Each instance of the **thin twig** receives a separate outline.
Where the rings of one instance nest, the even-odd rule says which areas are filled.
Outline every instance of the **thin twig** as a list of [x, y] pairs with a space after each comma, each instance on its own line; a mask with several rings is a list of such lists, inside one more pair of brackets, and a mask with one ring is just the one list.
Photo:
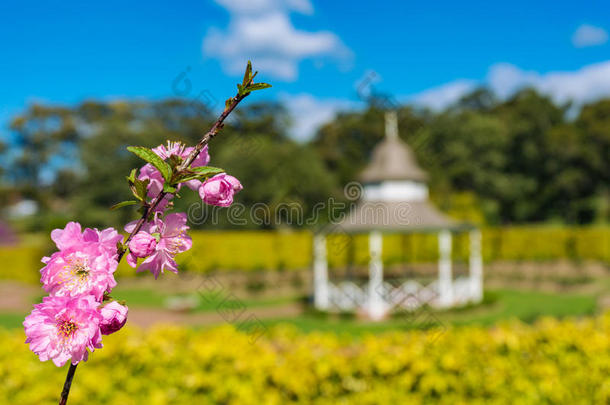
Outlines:
[[[215, 137], [223, 127], [225, 120], [241, 101], [251, 93], [247, 92], [243, 94], [238, 94], [231, 99], [231, 103], [220, 115], [210, 129], [202, 138], [194, 148], [186, 159], [182, 163], [177, 170], [181, 171], [189, 167], [213, 137]], [[136, 233], [138, 233], [151, 214], [168, 193], [161, 191], [150, 203], [132, 231], [128, 236], [124, 244], [127, 245]], [[63, 388], [59, 405], [64, 405], [66, 404], [77, 365], [70, 364], [70, 365]], [[121, 249], [118, 253], [118, 257], [117, 261], [120, 262], [127, 250]]]
[[59, 405], [65, 405], [67, 401], [69, 393], [78, 362], [77, 364], [72, 364], [71, 362], [68, 372], [63, 388], [61, 395], [61, 399], [59, 403]]

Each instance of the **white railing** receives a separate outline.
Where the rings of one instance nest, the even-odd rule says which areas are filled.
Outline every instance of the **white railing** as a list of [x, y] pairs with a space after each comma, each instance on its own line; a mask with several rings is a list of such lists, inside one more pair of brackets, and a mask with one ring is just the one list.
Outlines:
[[[422, 306], [427, 305], [434, 307], [447, 307], [444, 303], [439, 302], [439, 285], [437, 280], [425, 285], [413, 280], [409, 280], [396, 287], [387, 282], [383, 282], [376, 293], [381, 297], [386, 311], [394, 309], [415, 310]], [[353, 282], [346, 281], [335, 284], [328, 282], [328, 294], [329, 310], [343, 311], [368, 310], [370, 290], [369, 283], [358, 285]], [[452, 281], [451, 286], [453, 292], [451, 306], [457, 306], [477, 301], [477, 297], [473, 294], [472, 283], [469, 277], [460, 277]]]

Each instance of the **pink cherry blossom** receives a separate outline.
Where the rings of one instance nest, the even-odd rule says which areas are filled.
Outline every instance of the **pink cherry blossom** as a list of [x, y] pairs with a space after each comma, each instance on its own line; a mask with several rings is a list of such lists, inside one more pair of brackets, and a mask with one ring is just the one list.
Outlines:
[[137, 258], [144, 258], [149, 256], [154, 253], [157, 245], [157, 239], [145, 231], [139, 231], [131, 240], [129, 244], [129, 253], [127, 257], [128, 263], [134, 267], [136, 262], [137, 262]]
[[126, 323], [128, 311], [128, 307], [120, 304], [116, 301], [112, 301], [100, 308], [100, 313], [102, 317], [102, 320], [100, 324], [101, 333], [104, 335], [109, 335], [121, 329], [124, 325]]
[[[179, 142], [172, 142], [168, 141], [166, 145], [160, 145], [157, 147], [152, 149], [157, 155], [163, 159], [168, 159], [172, 155], [178, 156], [182, 159], [186, 159], [194, 149], [193, 147], [187, 147], [183, 144]], [[194, 167], [205, 166], [208, 164], [210, 159], [208, 151], [208, 146], [206, 145], [202, 150], [197, 157], [193, 162], [191, 166]]]
[[[141, 180], [149, 179], [148, 192], [148, 197], [153, 197], [163, 190], [164, 179], [158, 170], [152, 164], [145, 164], [140, 170], [138, 177]], [[168, 142], [167, 145], [160, 145], [152, 150], [160, 157], [165, 160], [174, 155], [183, 159], [187, 158], [194, 148], [186, 146], [179, 142]], [[194, 167], [206, 166], [210, 159], [207, 144], [192, 163], [191, 166]], [[190, 180], [178, 185], [178, 190], [184, 184], [193, 190], [197, 190], [201, 183], [199, 180]], [[171, 196], [167, 196], [167, 201], [163, 201], [158, 205], [164, 209]], [[157, 211], [162, 211], [162, 208]]]
[[51, 239], [55, 242], [58, 249], [64, 250], [83, 245], [85, 243], [92, 243], [97, 244], [103, 249], [110, 254], [117, 255], [117, 242], [122, 241], [123, 237], [114, 228], [108, 228], [101, 231], [94, 229], [86, 228], [81, 234], [81, 225], [76, 222], [69, 222], [64, 229], [56, 229], [51, 232]]
[[[178, 269], [174, 257], [179, 253], [189, 250], [192, 246], [192, 239], [185, 233], [189, 228], [186, 224], [187, 218], [185, 213], [173, 213], [167, 215], [163, 220], [158, 214], [152, 223], [146, 223], [141, 229], [152, 235], [158, 234], [158, 241], [154, 252], [140, 264], [137, 271], [149, 270], [153, 273], [156, 279], [159, 274], [167, 270], [177, 273]], [[135, 221], [127, 225], [124, 229], [128, 232], [134, 231]], [[137, 263], [134, 261], [127, 260], [132, 267], [136, 267]]]
[[235, 177], [222, 173], [209, 179], [202, 184], [199, 189], [199, 194], [202, 200], [207, 204], [225, 207], [230, 206], [233, 202], [233, 198], [234, 194], [243, 188], [240, 182]]
[[138, 179], [143, 181], [148, 179], [149, 181], [147, 191], [148, 189], [147, 195], [152, 198], [162, 191], [164, 182], [164, 180], [160, 172], [152, 165], [147, 163], [141, 168], [139, 172]]
[[131, 252], [137, 257], [146, 257], [153, 253], [157, 244], [157, 241], [155, 237], [144, 231], [140, 231], [135, 235], [130, 242], [129, 247]]
[[41, 281], [45, 290], [52, 295], [61, 296], [75, 296], [85, 294], [91, 294], [100, 302], [105, 292], [109, 292], [117, 285], [113, 275], [118, 265], [115, 247], [115, 253], [111, 255], [98, 243], [92, 243], [82, 242], [81, 245], [75, 245], [55, 253], [50, 257], [44, 257], [43, 261], [46, 265], [41, 271]]
[[[149, 180], [147, 188], [147, 195], [150, 199], [156, 197], [163, 189], [164, 179], [158, 170], [150, 164], [145, 164], [140, 170], [138, 177], [139, 180]], [[173, 198], [173, 194], [167, 194], [156, 206], [154, 210], [155, 213], [163, 213]], [[180, 183], [177, 188], [178, 190], [182, 187]]]
[[30, 349], [43, 361], [51, 359], [56, 366], [63, 366], [69, 359], [73, 365], [81, 361], [86, 361], [88, 357], [88, 348], [92, 353], [95, 348], [102, 348], [100, 325], [102, 317], [98, 310], [98, 303], [93, 296], [79, 296], [74, 298], [68, 297], [51, 296], [43, 298], [43, 302], [34, 306], [33, 310], [25, 319], [23, 323], [27, 339], [26, 343], [30, 343]]

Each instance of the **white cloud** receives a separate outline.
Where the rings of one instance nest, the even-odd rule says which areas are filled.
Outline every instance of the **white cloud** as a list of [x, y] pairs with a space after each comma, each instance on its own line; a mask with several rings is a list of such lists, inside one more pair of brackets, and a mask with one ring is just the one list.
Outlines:
[[594, 26], [587, 24], [583, 24], [575, 31], [572, 37], [572, 42], [575, 47], [585, 47], [601, 45], [608, 41], [608, 33], [603, 28]]
[[288, 11], [294, 11], [309, 15], [313, 13], [313, 7], [309, 0], [237, 0], [214, 0], [219, 4], [228, 10], [233, 13], [248, 14], [262, 14], [280, 9]]
[[322, 125], [332, 120], [339, 111], [356, 109], [361, 103], [338, 99], [319, 99], [307, 93], [295, 94], [297, 95], [280, 94], [279, 99], [287, 108], [290, 113], [293, 120], [293, 124], [291, 130], [291, 136], [295, 139], [301, 141], [305, 141], [314, 136], [317, 129]]
[[412, 102], [421, 106], [427, 107], [433, 110], [441, 110], [456, 102], [464, 95], [473, 90], [476, 86], [476, 81], [462, 79], [426, 90], [415, 95], [409, 98]]
[[[405, 101], [436, 110], [441, 110], [454, 103], [479, 86], [487, 86], [502, 99], [506, 99], [524, 87], [532, 87], [549, 96], [558, 103], [573, 101], [576, 108], [586, 103], [610, 96], [610, 61], [589, 65], [575, 71], [551, 72], [542, 74], [534, 71], [525, 71], [512, 64], [501, 63], [491, 66], [485, 79], [480, 81], [460, 79], [421, 92], [407, 97], [399, 97], [399, 101]], [[288, 109], [294, 120], [291, 135], [298, 140], [309, 140], [321, 125], [332, 120], [339, 111], [355, 110], [363, 107], [365, 103], [340, 99], [320, 99], [305, 93], [291, 95], [283, 93], [279, 95], [280, 100]]]
[[485, 80], [477, 82], [465, 79], [459, 79], [408, 97], [410, 102], [437, 110], [445, 108], [455, 102], [478, 86], [487, 86], [502, 99], [506, 99], [521, 89], [528, 87], [532, 87], [549, 96], [557, 103], [564, 103], [572, 100], [576, 107], [605, 97], [610, 97], [610, 61], [589, 65], [575, 71], [564, 71], [550, 72], [542, 74], [534, 71], [525, 71], [514, 65], [506, 63], [499, 63], [491, 66]]
[[491, 66], [487, 75], [486, 83], [499, 97], [503, 99], [507, 98], [519, 89], [528, 86], [532, 86], [538, 76], [535, 72], [524, 72], [512, 64], [504, 63], [499, 63]]
[[304, 14], [313, 14], [313, 8], [309, 0], [215, 0], [222, 6], [226, 8], [231, 14], [229, 26], [225, 30], [211, 28], [204, 39], [203, 48], [206, 55], [220, 59], [224, 69], [231, 74], [238, 74], [242, 72], [248, 59], [252, 59], [256, 68], [279, 79], [294, 80], [298, 74], [298, 63], [305, 59], [313, 59], [317, 61], [324, 59], [334, 59], [341, 63], [348, 63], [352, 56], [351, 52], [334, 33], [327, 31], [311, 32], [295, 29], [289, 17], [289, 12], [298, 12]]
[[585, 66], [576, 71], [552, 72], [541, 74], [532, 71], [527, 72], [509, 64], [500, 64], [492, 66], [488, 79], [490, 87], [498, 94], [505, 97], [524, 87], [532, 87], [549, 96], [559, 103], [572, 101], [578, 106], [610, 95], [610, 61]]

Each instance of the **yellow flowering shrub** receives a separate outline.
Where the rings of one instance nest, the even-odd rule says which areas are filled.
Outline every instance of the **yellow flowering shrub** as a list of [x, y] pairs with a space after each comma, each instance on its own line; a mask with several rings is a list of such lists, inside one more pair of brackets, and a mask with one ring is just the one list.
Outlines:
[[[229, 326], [200, 331], [177, 327], [158, 327], [147, 332], [128, 328], [121, 333], [104, 338], [104, 348], [93, 353], [89, 361], [78, 366], [69, 403], [75, 404], [240, 404], [515, 404], [607, 404], [610, 400], [610, 315], [582, 320], [564, 320], [544, 319], [533, 325], [514, 322], [501, 324], [493, 328], [467, 327], [391, 333], [356, 337], [329, 333], [303, 334], [288, 326], [276, 326], [252, 343], [252, 337]], [[23, 342], [23, 331], [0, 331], [0, 402], [16, 404], [55, 404], [67, 369], [59, 369], [49, 362], [42, 364]]]
[[[310, 268], [312, 259], [312, 234], [308, 231], [192, 231], [193, 249], [176, 257], [181, 269], [195, 272], [230, 271], [289, 270]], [[499, 261], [531, 261], [564, 259], [579, 260], [591, 260], [610, 263], [610, 226], [581, 227], [539, 226], [520, 226], [516, 227], [488, 228], [482, 229], [483, 257], [486, 262]], [[421, 263], [437, 261], [438, 256], [437, 237], [434, 233], [422, 234], [384, 234], [383, 259], [386, 264], [407, 263]], [[40, 258], [53, 250], [39, 242], [25, 243], [21, 246], [0, 248], [0, 278], [35, 282], [39, 281]], [[327, 241], [329, 266], [342, 267], [351, 261], [361, 265], [368, 263], [368, 235], [348, 235], [339, 233], [329, 236]], [[453, 260], [467, 261], [469, 253], [468, 233], [457, 233], [453, 239]], [[123, 276], [136, 274], [123, 262], [119, 274]]]
[[31, 245], [11, 246], [6, 246], [0, 247], [0, 278], [15, 280], [31, 283], [38, 283], [40, 279], [40, 275], [39, 270], [44, 266], [40, 261], [46, 252], [39, 244], [32, 244]]
[[[285, 232], [255, 231], [227, 231], [221, 232], [193, 231], [194, 248], [178, 258], [180, 263], [187, 266], [189, 270], [200, 272], [215, 270], [243, 270], [247, 271], [305, 269], [311, 265], [312, 255], [312, 234], [307, 231]], [[488, 228], [482, 229], [483, 259], [488, 262], [497, 260], [514, 261], [533, 261], [566, 259], [599, 261], [610, 263], [610, 226], [582, 227], [538, 226], [520, 226], [516, 227]], [[438, 259], [437, 235], [433, 233], [417, 234], [386, 234], [383, 238], [383, 259], [386, 264], [406, 262], [415, 263], [433, 262]], [[350, 235], [338, 233], [330, 235], [327, 240], [328, 259], [330, 267], [341, 267], [352, 261], [360, 266], [369, 262], [368, 236], [364, 234]], [[453, 260], [467, 261], [469, 254], [469, 238], [467, 233], [456, 233], [453, 238]]]

